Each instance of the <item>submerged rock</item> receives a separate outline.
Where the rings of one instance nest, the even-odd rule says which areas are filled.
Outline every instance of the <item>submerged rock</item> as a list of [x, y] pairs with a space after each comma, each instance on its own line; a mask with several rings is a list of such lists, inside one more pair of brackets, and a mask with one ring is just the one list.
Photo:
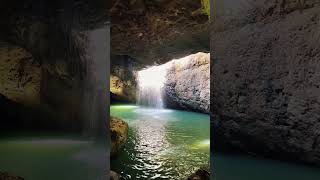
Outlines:
[[24, 180], [24, 178], [17, 176], [12, 175], [6, 172], [0, 172], [0, 180]]
[[126, 142], [128, 137], [128, 124], [124, 121], [119, 118], [115, 117], [111, 117], [110, 122], [111, 141], [111, 156], [115, 155], [117, 153], [122, 149]]
[[194, 174], [193, 174], [188, 177], [188, 180], [210, 180], [210, 172], [207, 172], [209, 171], [202, 169], [197, 170]]
[[113, 171], [110, 171], [110, 180], [120, 180], [124, 178], [120, 177], [122, 176], [117, 173]]

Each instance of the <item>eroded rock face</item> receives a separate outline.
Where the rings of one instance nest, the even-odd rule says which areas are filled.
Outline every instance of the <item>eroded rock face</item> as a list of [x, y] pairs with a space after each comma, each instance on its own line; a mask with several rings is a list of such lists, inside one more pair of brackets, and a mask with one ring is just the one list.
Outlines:
[[133, 103], [136, 102], [136, 88], [137, 84], [135, 76], [135, 72], [138, 65], [137, 64], [133, 59], [127, 56], [115, 56], [112, 58], [111, 65], [110, 82], [111, 102], [129, 102]]
[[129, 128], [127, 123], [119, 118], [113, 117], [110, 118], [110, 123], [111, 141], [111, 156], [113, 156], [117, 154], [124, 146], [127, 140], [128, 136], [128, 130]]
[[[106, 87], [101, 84], [106, 81], [106, 77], [100, 74], [106, 74], [105, 67], [106, 67], [100, 59], [105, 59], [102, 54], [96, 51], [105, 52], [106, 48], [106, 40], [95, 38], [97, 36], [102, 37], [106, 36], [105, 23], [108, 19], [109, 1], [97, 0], [88, 1], [84, 0], [76, 1], [63, 1], [45, 2], [41, 0], [28, 0], [22, 1], [13, 0], [11, 1], [4, 1], [1, 7], [0, 25], [1, 29], [0, 36], [0, 41], [5, 43], [1, 43], [0, 52], [0, 94], [2, 94], [9, 100], [20, 103], [20, 105], [29, 105], [41, 104], [34, 115], [43, 113], [43, 117], [41, 121], [36, 123], [26, 119], [36, 119], [27, 116], [22, 118], [17, 124], [26, 123], [33, 127], [38, 125], [44, 129], [44, 126], [51, 128], [62, 128], [74, 131], [84, 131], [93, 124], [91, 121], [96, 118], [103, 122], [105, 114], [105, 97]], [[100, 125], [97, 127], [104, 127]]]
[[164, 88], [165, 90], [165, 103], [167, 107], [184, 109], [198, 111], [208, 113], [210, 112], [210, 54], [206, 53], [197, 53], [178, 60], [176, 60], [169, 62], [169, 65], [167, 77], [166, 76], [167, 81]]
[[163, 63], [171, 59], [181, 57], [185, 55], [209, 49], [208, 34], [208, 17], [204, 10], [200, 0], [176, 0], [172, 1], [164, 0], [159, 1], [155, 0], [141, 1], [143, 0], [114, 0], [113, 7], [111, 8], [112, 30], [111, 46], [113, 54], [125, 54], [137, 59], [141, 62], [151, 64], [156, 61]]
[[[242, 22], [233, 27], [225, 26], [220, 30], [221, 24], [217, 17], [217, 24], [213, 25], [214, 32], [211, 33], [212, 62], [212, 87], [214, 123], [214, 136], [216, 148], [227, 147], [250, 152], [258, 153], [276, 158], [320, 164], [320, 133], [319, 129], [320, 109], [320, 67], [319, 63], [320, 55], [319, 37], [320, 17], [320, 7], [316, 2], [314, 5], [303, 8], [290, 9], [281, 11], [283, 13], [272, 13], [261, 16], [259, 21], [246, 21], [249, 17], [243, 17]], [[257, 9], [247, 10], [253, 12]]]
[[16, 103], [20, 103], [24, 105], [32, 106], [36, 106], [40, 104], [40, 97], [41, 75], [41, 69], [39, 63], [35, 62], [31, 54], [24, 49], [14, 45], [7, 43], [2, 42], [0, 45], [0, 93]]

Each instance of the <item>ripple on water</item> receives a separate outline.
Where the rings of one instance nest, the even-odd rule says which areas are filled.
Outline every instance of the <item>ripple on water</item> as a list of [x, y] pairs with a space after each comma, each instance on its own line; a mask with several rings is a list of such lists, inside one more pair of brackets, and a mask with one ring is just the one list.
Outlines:
[[111, 168], [116, 171], [120, 172], [128, 179], [132, 178], [139, 179], [183, 179], [188, 176], [192, 172], [201, 167], [205, 166], [209, 166], [209, 148], [210, 144], [207, 140], [210, 136], [210, 122], [208, 116], [202, 114], [171, 110], [164, 109], [159, 111], [151, 108], [139, 108], [139, 107], [121, 112], [111, 107], [111, 114], [122, 118], [128, 122], [130, 128], [128, 142], [123, 153], [111, 162]]

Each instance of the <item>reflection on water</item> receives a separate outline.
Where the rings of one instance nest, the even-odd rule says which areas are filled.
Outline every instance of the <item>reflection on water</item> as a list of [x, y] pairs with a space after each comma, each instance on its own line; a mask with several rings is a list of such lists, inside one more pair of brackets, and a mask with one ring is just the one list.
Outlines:
[[209, 167], [209, 149], [210, 139], [209, 141], [210, 127], [209, 116], [203, 114], [181, 111], [162, 109], [143, 108], [136, 106], [129, 106], [111, 106], [111, 115], [122, 118], [129, 123], [129, 138], [125, 148], [116, 158], [111, 161], [111, 169], [121, 173], [128, 179], [183, 179], [189, 175], [195, 170], [201, 167]]

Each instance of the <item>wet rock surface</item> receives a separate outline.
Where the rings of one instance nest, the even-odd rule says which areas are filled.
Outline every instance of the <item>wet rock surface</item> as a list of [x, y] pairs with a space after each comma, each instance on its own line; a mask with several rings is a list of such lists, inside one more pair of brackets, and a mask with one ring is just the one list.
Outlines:
[[193, 174], [188, 177], [188, 180], [210, 180], [210, 172], [207, 172], [209, 171], [202, 169], [197, 170], [194, 174]]
[[[212, 25], [211, 42], [212, 66], [211, 89], [212, 97], [213, 125], [216, 148], [229, 148], [261, 154], [270, 157], [316, 164], [320, 164], [319, 118], [320, 110], [320, 92], [319, 88], [320, 76], [320, 68], [319, 64], [320, 54], [319, 38], [320, 10], [318, 1], [306, 1], [313, 5], [301, 6], [292, 6], [286, 3], [283, 9], [277, 9], [282, 5], [270, 0], [267, 5], [254, 7], [238, 6], [248, 10], [242, 12], [238, 17], [233, 16], [228, 19], [239, 23], [226, 24], [228, 17], [222, 18], [217, 17], [217, 24]], [[244, 12], [253, 12], [249, 16]], [[262, 15], [257, 11], [267, 13]], [[258, 1], [262, 3], [268, 1]]]
[[113, 56], [112, 58], [111, 65], [110, 82], [111, 102], [127, 102], [132, 103], [136, 102], [136, 92], [137, 84], [135, 74], [138, 68], [139, 68], [139, 64], [137, 64], [136, 60], [131, 58], [128, 56]]
[[166, 79], [167, 79], [164, 89], [165, 89], [165, 103], [167, 107], [174, 108], [183, 109], [208, 113], [210, 112], [210, 54], [206, 53], [197, 53], [176, 61], [170, 62]]
[[121, 180], [124, 178], [120, 177], [122, 176], [117, 173], [113, 171], [110, 171], [110, 180]]
[[111, 156], [113, 156], [117, 154], [124, 146], [127, 140], [128, 136], [128, 132], [129, 128], [127, 123], [119, 118], [115, 117], [111, 117], [110, 120], [110, 124], [111, 142]]

